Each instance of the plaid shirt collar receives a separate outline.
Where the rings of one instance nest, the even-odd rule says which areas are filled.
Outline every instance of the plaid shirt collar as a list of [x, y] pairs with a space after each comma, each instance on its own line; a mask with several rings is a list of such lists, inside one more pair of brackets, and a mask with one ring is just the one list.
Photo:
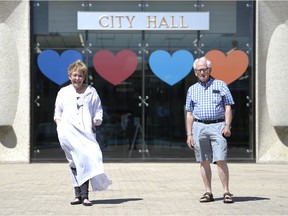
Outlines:
[[198, 83], [206, 89], [212, 84], [215, 79], [214, 78], [210, 76], [209, 79], [210, 80], [206, 83], [204, 83], [199, 80], [198, 79]]

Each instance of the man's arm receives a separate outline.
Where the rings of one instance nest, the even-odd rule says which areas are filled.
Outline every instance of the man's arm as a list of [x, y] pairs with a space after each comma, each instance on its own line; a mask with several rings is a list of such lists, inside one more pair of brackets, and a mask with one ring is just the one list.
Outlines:
[[186, 116], [186, 124], [187, 140], [187, 144], [190, 149], [193, 149], [193, 136], [192, 132], [193, 122], [194, 120], [193, 115], [191, 111], [187, 111]]
[[230, 105], [226, 105], [225, 108], [225, 126], [230, 127], [231, 127], [232, 117], [232, 109]]
[[225, 137], [230, 137], [231, 133], [231, 132], [230, 128], [231, 130], [232, 114], [232, 109], [230, 105], [226, 105], [225, 108], [225, 126], [222, 132]]

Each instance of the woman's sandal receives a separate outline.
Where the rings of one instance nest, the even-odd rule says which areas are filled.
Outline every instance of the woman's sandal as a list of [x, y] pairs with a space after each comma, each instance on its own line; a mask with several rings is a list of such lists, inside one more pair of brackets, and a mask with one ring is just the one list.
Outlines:
[[226, 203], [233, 203], [234, 202], [232, 198], [233, 194], [229, 193], [231, 192], [227, 192], [223, 194], [223, 198], [224, 198], [223, 202]]
[[82, 204], [85, 206], [92, 206], [92, 204], [88, 199], [84, 199]]
[[71, 205], [75, 205], [82, 204], [82, 202], [81, 198], [77, 197], [73, 200], [75, 201], [70, 202]]
[[214, 201], [213, 194], [208, 192], [206, 192], [200, 199], [199, 201], [202, 203], [207, 202], [213, 202]]

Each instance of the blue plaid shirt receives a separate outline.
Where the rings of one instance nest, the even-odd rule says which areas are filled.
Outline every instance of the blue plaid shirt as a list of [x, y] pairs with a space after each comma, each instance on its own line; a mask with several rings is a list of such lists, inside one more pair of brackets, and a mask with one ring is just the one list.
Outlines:
[[193, 112], [193, 117], [197, 119], [204, 120], [208, 120], [225, 119], [225, 105], [233, 105], [234, 101], [232, 96], [225, 82], [220, 80], [216, 80], [211, 77], [208, 83], [204, 84], [199, 81], [193, 85], [188, 89], [186, 100], [186, 111]]

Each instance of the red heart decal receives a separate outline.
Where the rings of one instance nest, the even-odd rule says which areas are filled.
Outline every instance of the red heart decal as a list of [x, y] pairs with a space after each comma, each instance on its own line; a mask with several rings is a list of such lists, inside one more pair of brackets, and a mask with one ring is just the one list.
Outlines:
[[100, 76], [106, 80], [114, 85], [120, 84], [122, 82], [132, 75], [136, 69], [138, 62], [138, 61], [137, 57], [135, 53], [129, 50], [123, 50], [119, 52], [116, 56], [111, 52], [107, 50], [101, 50], [96, 53], [95, 54], [93, 58], [93, 64], [96, 71]]
[[247, 55], [244, 51], [238, 50], [231, 51], [231, 52], [227, 54], [227, 56], [222, 52], [218, 50], [213, 50], [208, 52], [207, 51], [206, 58], [208, 58], [212, 63], [212, 68], [211, 75], [216, 79], [223, 80], [228, 85], [236, 80], [242, 76], [242, 75], [246, 70], [247, 69], [249, 60]]

